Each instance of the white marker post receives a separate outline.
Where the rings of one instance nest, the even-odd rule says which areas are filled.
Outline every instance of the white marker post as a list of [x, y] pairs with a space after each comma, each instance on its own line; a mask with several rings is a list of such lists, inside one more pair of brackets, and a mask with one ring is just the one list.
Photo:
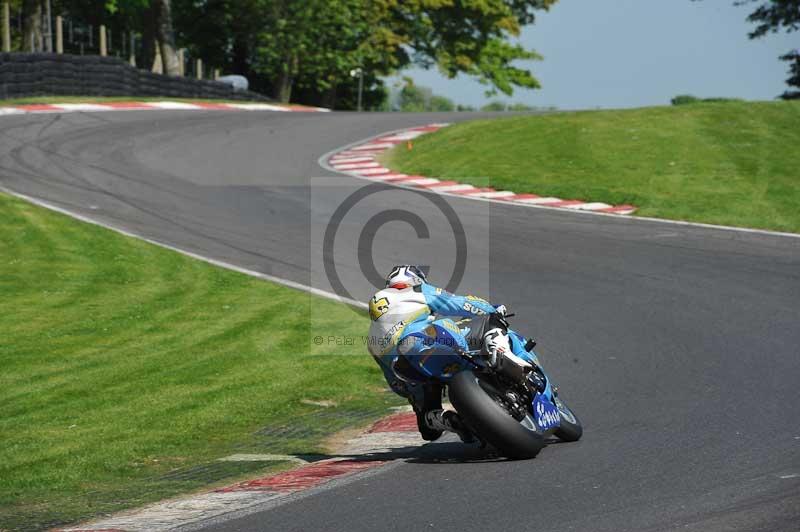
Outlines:
[[4, 2], [2, 12], [3, 45], [3, 52], [10, 52], [11, 50], [10, 16], [10, 7], [8, 2]]
[[99, 39], [100, 55], [106, 57], [107, 55], [107, 38], [106, 29], [105, 25], [100, 25], [100, 41]]
[[63, 39], [63, 20], [61, 16], [57, 16], [56, 19], [56, 54], [64, 54]]
[[135, 48], [136, 38], [135, 34], [131, 31], [129, 35], [130, 42], [129, 43], [129, 64], [134, 67], [136, 67], [136, 61]]
[[181, 48], [180, 50], [179, 48], [177, 55], [178, 55], [179, 71], [179, 76], [184, 77], [185, 75], [185, 60], [186, 62], [185, 53], [185, 49]]

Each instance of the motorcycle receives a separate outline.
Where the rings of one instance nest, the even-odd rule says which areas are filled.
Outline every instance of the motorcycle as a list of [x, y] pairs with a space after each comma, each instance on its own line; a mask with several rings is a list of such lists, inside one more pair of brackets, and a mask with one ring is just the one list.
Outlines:
[[490, 444], [504, 456], [514, 459], [533, 458], [544, 447], [546, 438], [552, 434], [563, 441], [577, 441], [582, 436], [582, 425], [575, 414], [559, 395], [558, 389], [544, 371], [533, 348], [536, 343], [508, 328], [508, 316], [500, 319], [508, 331], [509, 339], [516, 352], [521, 346], [527, 354], [528, 361], [512, 353], [501, 353], [493, 364], [489, 364], [482, 352], [482, 334], [487, 322], [486, 318], [433, 317], [413, 328], [411, 335], [423, 340], [426, 348], [421, 354], [397, 359], [403, 362], [394, 368], [398, 377], [408, 382], [433, 381], [445, 386], [450, 402], [471, 432], [484, 444]]

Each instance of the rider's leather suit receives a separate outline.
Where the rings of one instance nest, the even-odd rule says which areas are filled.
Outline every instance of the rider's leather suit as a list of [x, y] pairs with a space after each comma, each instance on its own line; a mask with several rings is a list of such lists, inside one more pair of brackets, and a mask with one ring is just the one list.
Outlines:
[[[472, 296], [459, 296], [425, 283], [417, 286], [399, 289], [387, 288], [378, 292], [369, 303], [370, 316], [372, 320], [368, 338], [368, 349], [381, 367], [385, 377], [394, 392], [407, 398], [415, 405], [422, 405], [424, 394], [422, 383], [413, 380], [414, 369], [429, 347], [419, 338], [410, 334], [423, 330], [435, 316], [476, 318], [487, 317], [495, 312], [496, 308], [485, 300]], [[533, 356], [516, 340], [510, 343], [513, 353], [527, 361], [535, 363]]]

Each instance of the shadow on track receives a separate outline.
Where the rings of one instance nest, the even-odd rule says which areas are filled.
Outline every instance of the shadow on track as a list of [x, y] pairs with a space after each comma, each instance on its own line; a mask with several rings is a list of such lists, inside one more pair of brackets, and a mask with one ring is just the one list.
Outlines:
[[[356, 461], [372, 461], [389, 462], [400, 460], [415, 464], [457, 464], [513, 461], [498, 453], [495, 449], [477, 444], [466, 444], [457, 440], [454, 436], [445, 436], [445, 440], [416, 446], [388, 447], [377, 452], [325, 454], [293, 453], [293, 455], [309, 462], [314, 462], [331, 459], [346, 459]], [[566, 443], [556, 438], [550, 438], [546, 442], [547, 446]]]

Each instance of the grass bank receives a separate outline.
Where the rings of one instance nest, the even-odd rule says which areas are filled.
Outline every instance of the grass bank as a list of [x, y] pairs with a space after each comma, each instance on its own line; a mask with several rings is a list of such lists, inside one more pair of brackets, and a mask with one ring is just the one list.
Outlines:
[[475, 121], [452, 126], [415, 140], [413, 150], [395, 149], [383, 156], [388, 166], [402, 172], [450, 179], [477, 185], [563, 198], [637, 205], [639, 215], [800, 233], [800, 102], [727, 102], [625, 110], [576, 112]]
[[328, 432], [367, 422], [399, 402], [385, 390], [380, 372], [362, 345], [314, 345], [313, 336], [366, 334], [368, 320], [335, 303], [229, 271], [0, 195], [0, 406], [0, 529], [39, 529], [89, 517], [287, 465], [281, 462], [218, 462], [219, 458], [235, 453], [316, 453]]

